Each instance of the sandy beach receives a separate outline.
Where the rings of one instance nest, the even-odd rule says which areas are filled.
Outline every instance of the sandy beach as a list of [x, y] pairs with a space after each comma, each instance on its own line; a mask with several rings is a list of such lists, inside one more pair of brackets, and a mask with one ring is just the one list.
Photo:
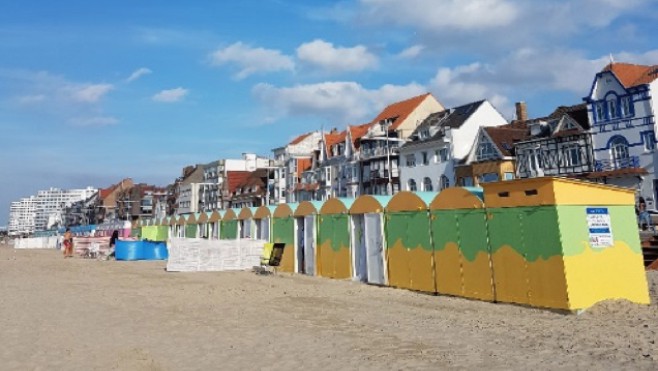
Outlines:
[[63, 259], [58, 251], [18, 251], [2, 245], [0, 252], [0, 368], [4, 370], [98, 370], [319, 369], [547, 369], [658, 369], [658, 274], [649, 272], [652, 306], [639, 306], [624, 302], [601, 303], [579, 316], [516, 306], [426, 295], [403, 290], [370, 286], [350, 282], [292, 275], [260, 276], [250, 272], [195, 273], [169, 273], [164, 271], [165, 262], [127, 262]]

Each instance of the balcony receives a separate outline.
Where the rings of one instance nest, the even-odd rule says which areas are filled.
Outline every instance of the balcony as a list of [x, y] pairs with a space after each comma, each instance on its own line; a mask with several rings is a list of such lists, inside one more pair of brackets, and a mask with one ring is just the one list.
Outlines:
[[[386, 156], [387, 152], [386, 147], [377, 147], [373, 148], [362, 148], [359, 158], [364, 160], [372, 158]], [[399, 153], [398, 143], [394, 144], [391, 144], [390, 149], [390, 155], [393, 156]]]
[[[388, 169], [380, 169], [376, 170], [370, 170], [369, 177], [365, 177], [368, 178], [363, 180], [378, 179], [387, 179], [389, 175], [389, 173]], [[394, 169], [391, 173], [391, 177], [398, 177], [399, 173], [398, 169]]]
[[610, 171], [622, 169], [640, 168], [639, 156], [629, 156], [631, 157], [621, 159], [611, 160], [597, 160], [595, 163], [595, 171], [599, 172], [606, 171]]

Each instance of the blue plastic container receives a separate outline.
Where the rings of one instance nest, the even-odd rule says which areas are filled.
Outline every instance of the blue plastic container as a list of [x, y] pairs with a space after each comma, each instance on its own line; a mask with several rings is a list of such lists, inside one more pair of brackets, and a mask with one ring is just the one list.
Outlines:
[[168, 257], [168, 251], [165, 242], [160, 242], [142, 241], [143, 254], [142, 255], [143, 259], [148, 260], [166, 260]]
[[144, 259], [143, 254], [142, 241], [125, 241], [120, 239], [116, 241], [115, 252], [115, 257], [117, 260], [132, 261], [137, 260]]

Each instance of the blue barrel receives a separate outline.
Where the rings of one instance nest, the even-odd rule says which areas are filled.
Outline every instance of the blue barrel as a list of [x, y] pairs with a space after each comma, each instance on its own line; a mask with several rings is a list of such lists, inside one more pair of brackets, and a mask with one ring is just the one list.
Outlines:
[[165, 242], [156, 242], [154, 247], [154, 251], [153, 258], [156, 260], [167, 260], [168, 256], [168, 251], [167, 246]]
[[118, 239], [116, 243], [115, 250], [115, 258], [118, 260], [123, 260], [127, 261], [143, 259], [143, 250], [141, 241], [127, 241]]
[[143, 249], [143, 259], [148, 260], [166, 260], [168, 256], [168, 252], [166, 247], [166, 243], [162, 242], [143, 241], [142, 247]]

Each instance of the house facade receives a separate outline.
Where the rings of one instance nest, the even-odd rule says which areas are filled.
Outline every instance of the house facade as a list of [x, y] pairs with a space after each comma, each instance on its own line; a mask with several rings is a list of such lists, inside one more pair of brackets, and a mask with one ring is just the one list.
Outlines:
[[587, 178], [595, 169], [592, 137], [589, 132], [590, 127], [587, 115], [587, 108], [585, 104], [566, 107], [560, 107], [547, 117], [524, 121], [528, 131], [528, 138], [514, 144], [516, 157], [516, 174], [521, 178], [548, 176], [561, 176]]
[[232, 194], [231, 203], [231, 208], [254, 207], [265, 205], [266, 197], [266, 186], [269, 174], [270, 174], [269, 169], [258, 169], [252, 172], [251, 172], [241, 181], [237, 183], [235, 189]]
[[242, 159], [220, 159], [203, 165], [203, 181], [199, 183], [200, 187], [200, 191], [199, 200], [200, 204], [199, 211], [209, 211], [225, 209], [230, 207], [232, 200], [232, 194], [227, 184], [228, 172], [234, 171], [247, 172], [252, 172], [258, 169], [271, 167], [271, 162], [268, 158], [258, 156], [252, 153], [243, 153]]
[[515, 159], [514, 144], [527, 138], [528, 132], [524, 125], [505, 125], [496, 127], [481, 127], [478, 134], [475, 144], [465, 160], [456, 165], [456, 186], [479, 186], [484, 183], [505, 180], [515, 179]]
[[658, 98], [654, 96], [658, 86], [658, 65], [649, 66], [612, 62], [595, 76], [591, 89], [587, 97], [583, 98], [587, 105], [595, 160], [595, 171], [592, 178], [602, 182], [636, 189], [639, 196], [645, 197], [649, 208], [655, 208], [658, 186], [655, 179], [655, 164], [656, 132], [655, 109]]
[[408, 140], [400, 149], [400, 166], [402, 190], [415, 191], [439, 191], [456, 184], [456, 165], [464, 161], [471, 151], [481, 127], [506, 125], [507, 121], [487, 100], [470, 103], [454, 108], [433, 113], [420, 123]]
[[289, 202], [298, 202], [299, 193], [295, 192], [301, 182], [303, 172], [311, 168], [313, 152], [318, 148], [318, 143], [323, 139], [320, 130], [300, 135], [285, 146], [273, 149], [274, 159], [274, 178], [270, 193], [268, 192], [270, 200], [267, 202], [275, 204]]
[[361, 177], [361, 194], [391, 195], [402, 189], [400, 185], [400, 148], [414, 132], [420, 123], [433, 113], [443, 111], [444, 107], [430, 94], [428, 93], [389, 105], [370, 123], [367, 133], [360, 138], [358, 155], [360, 164], [359, 168]]

